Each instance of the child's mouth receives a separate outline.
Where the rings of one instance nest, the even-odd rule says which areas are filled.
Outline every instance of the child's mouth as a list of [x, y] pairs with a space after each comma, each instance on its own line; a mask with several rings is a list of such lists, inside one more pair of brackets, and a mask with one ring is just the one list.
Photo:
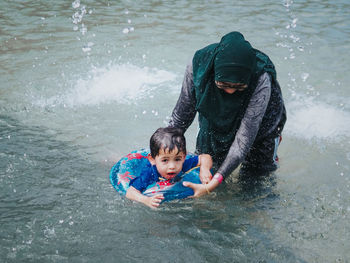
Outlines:
[[175, 177], [176, 173], [167, 173], [168, 177]]

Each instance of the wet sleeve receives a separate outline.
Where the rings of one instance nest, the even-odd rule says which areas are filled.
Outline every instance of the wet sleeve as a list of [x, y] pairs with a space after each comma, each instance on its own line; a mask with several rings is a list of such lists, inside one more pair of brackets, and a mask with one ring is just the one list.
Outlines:
[[194, 167], [196, 167], [198, 164], [199, 160], [198, 156], [196, 156], [186, 159], [183, 165], [182, 171], [185, 172], [186, 172]]
[[195, 106], [196, 104], [196, 100], [194, 91], [193, 76], [192, 61], [187, 65], [180, 95], [174, 109], [169, 123], [169, 127], [173, 127], [180, 128], [186, 131], [188, 127], [192, 124], [196, 114]]
[[140, 176], [139, 176], [135, 178], [130, 181], [129, 186], [133, 186], [136, 189], [142, 193], [147, 187], [151, 182], [151, 177], [152, 173], [151, 169], [152, 168], [147, 166], [141, 173]]
[[268, 73], [264, 73], [258, 80], [258, 84], [251, 98], [246, 111], [242, 120], [234, 140], [225, 159], [219, 168], [217, 172], [221, 174], [225, 177], [232, 173], [245, 158], [251, 147], [255, 139], [258, 132], [259, 128], [267, 107], [271, 94], [271, 79]]

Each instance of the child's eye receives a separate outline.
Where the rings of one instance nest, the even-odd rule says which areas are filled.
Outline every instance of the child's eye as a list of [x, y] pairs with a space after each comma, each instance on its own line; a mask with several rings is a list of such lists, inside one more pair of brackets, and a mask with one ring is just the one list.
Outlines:
[[165, 163], [169, 160], [166, 159], [163, 159], [162, 162]]

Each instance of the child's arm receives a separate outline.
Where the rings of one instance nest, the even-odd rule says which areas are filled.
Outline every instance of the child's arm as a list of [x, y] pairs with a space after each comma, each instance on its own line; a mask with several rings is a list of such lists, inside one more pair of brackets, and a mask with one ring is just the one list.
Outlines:
[[212, 157], [208, 154], [202, 154], [197, 158], [199, 159], [198, 164], [200, 167], [200, 179], [203, 184], [207, 184], [211, 181], [212, 177], [210, 170], [211, 169], [213, 164], [212, 159]]
[[164, 198], [162, 194], [158, 194], [151, 197], [148, 197], [142, 194], [142, 193], [132, 186], [130, 186], [127, 191], [126, 194], [126, 196], [128, 199], [143, 203], [144, 204], [152, 208], [157, 208], [160, 204], [161, 202]]

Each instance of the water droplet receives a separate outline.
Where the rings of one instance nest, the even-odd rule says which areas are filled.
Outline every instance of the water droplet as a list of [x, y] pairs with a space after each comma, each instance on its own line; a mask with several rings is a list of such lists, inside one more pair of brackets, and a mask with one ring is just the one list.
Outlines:
[[83, 34], [81, 35], [85, 35], [86, 31], [87, 33], [87, 28], [88, 27], [84, 26], [84, 24], [82, 24], [82, 29], [81, 27], [80, 32]]
[[86, 46], [85, 46], [82, 48], [83, 52], [87, 52], [91, 51], [91, 48]]
[[309, 76], [309, 73], [302, 73], [301, 77], [304, 83], [306, 81]]
[[128, 28], [124, 28], [122, 32], [125, 34], [129, 33], [129, 29]]
[[80, 0], [74, 0], [76, 1], [72, 2], [72, 7], [76, 9], [77, 8], [80, 6]]

